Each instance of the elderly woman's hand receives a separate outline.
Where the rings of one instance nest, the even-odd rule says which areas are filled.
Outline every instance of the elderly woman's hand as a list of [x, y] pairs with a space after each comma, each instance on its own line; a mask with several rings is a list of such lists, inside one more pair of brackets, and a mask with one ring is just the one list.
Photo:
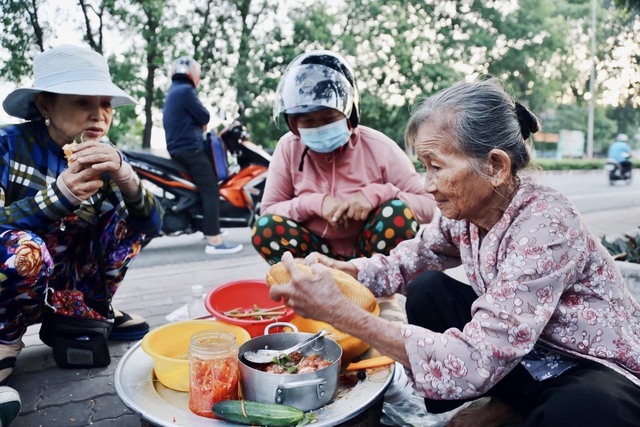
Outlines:
[[340, 261], [329, 257], [318, 252], [312, 252], [303, 259], [303, 262], [305, 265], [312, 266], [315, 264], [321, 264], [326, 266], [332, 268], [339, 270], [357, 279], [358, 272], [357, 269], [353, 263], [346, 261]]
[[339, 313], [341, 317], [350, 310], [353, 305], [342, 292], [339, 288], [333, 276], [327, 267], [317, 263], [312, 266], [312, 276], [307, 274], [298, 268], [292, 255], [288, 252], [282, 256], [282, 261], [291, 275], [291, 282], [284, 284], [270, 287], [270, 297], [275, 300], [283, 299], [285, 304], [295, 310], [300, 316], [330, 323], [334, 320]]

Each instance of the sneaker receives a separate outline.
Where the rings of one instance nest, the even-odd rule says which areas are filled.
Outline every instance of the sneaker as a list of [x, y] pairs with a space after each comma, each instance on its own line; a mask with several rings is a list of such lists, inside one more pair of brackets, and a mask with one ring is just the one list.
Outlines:
[[144, 336], [149, 330], [149, 325], [142, 316], [135, 314], [128, 314], [120, 311], [114, 308], [114, 325], [109, 335], [109, 340], [124, 341], [136, 341], [144, 337]]
[[223, 243], [219, 245], [215, 245], [207, 244], [205, 248], [205, 253], [210, 255], [227, 254], [233, 254], [239, 252], [243, 249], [243, 244], [235, 244]]
[[14, 370], [16, 361], [18, 356], [24, 345], [21, 339], [16, 342], [11, 344], [4, 344], [0, 343], [0, 385], [6, 384], [8, 378]]
[[0, 427], [7, 427], [19, 414], [21, 407], [21, 400], [18, 392], [12, 388], [5, 386], [0, 386]]

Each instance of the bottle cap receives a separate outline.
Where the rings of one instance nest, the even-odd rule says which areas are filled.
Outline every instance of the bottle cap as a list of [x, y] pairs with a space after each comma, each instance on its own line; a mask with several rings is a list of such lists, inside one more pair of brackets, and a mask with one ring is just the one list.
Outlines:
[[194, 296], [201, 297], [203, 293], [203, 286], [201, 285], [192, 285], [191, 288], [191, 295]]

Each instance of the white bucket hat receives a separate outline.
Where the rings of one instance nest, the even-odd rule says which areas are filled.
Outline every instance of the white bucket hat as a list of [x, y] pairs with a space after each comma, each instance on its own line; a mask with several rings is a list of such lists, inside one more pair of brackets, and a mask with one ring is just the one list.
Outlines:
[[112, 83], [107, 62], [103, 56], [91, 49], [72, 45], [62, 45], [41, 53], [34, 59], [33, 66], [34, 82], [32, 87], [26, 88], [19, 88], [10, 93], [3, 102], [3, 108], [9, 114], [16, 117], [26, 119], [35, 119], [39, 114], [33, 105], [35, 94], [41, 92], [48, 92], [58, 94], [96, 96], [112, 96], [112, 106], [116, 107], [133, 104], [137, 104], [136, 100]]

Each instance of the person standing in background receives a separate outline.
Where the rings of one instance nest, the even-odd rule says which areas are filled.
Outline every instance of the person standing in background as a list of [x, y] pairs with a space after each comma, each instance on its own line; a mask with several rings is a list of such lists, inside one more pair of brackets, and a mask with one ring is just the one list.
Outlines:
[[198, 98], [196, 90], [200, 82], [201, 70], [200, 64], [191, 57], [180, 57], [173, 62], [170, 72], [172, 83], [168, 91], [163, 108], [163, 126], [165, 131], [167, 148], [171, 157], [187, 169], [197, 187], [200, 194], [203, 214], [202, 225], [202, 231], [207, 241], [204, 253], [212, 255], [237, 253], [242, 250], [243, 245], [224, 243], [219, 223], [219, 191], [217, 178], [213, 165], [204, 150], [203, 134], [210, 119], [210, 114]]

